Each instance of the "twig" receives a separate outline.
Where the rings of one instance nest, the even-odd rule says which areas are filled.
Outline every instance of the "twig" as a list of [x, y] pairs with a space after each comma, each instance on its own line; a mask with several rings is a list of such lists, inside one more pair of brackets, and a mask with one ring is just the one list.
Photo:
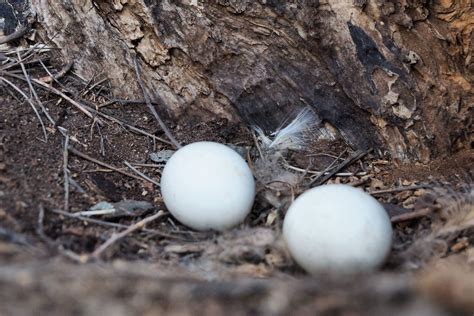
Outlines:
[[347, 151], [347, 149], [344, 149], [339, 155], [339, 156], [330, 163], [321, 174], [317, 175], [314, 179], [312, 179], [310, 184], [311, 186], [311, 183], [314, 183], [323, 176], [330, 173], [327, 173], [339, 160]]
[[40, 204], [38, 208], [38, 212], [37, 227], [36, 231], [39, 236], [44, 240], [48, 240], [50, 242], [52, 241], [45, 235], [44, 230], [44, 208], [42, 204]]
[[[285, 162], [284, 166], [292, 170], [301, 172], [309, 174], [320, 175], [322, 174], [326, 175], [330, 173], [328, 172], [319, 171], [311, 170], [307, 170], [293, 166]], [[358, 176], [363, 176], [367, 175], [367, 172], [362, 171], [360, 172], [355, 173], [349, 172], [340, 172], [333, 175], [341, 177]]]
[[96, 87], [103, 83], [104, 82], [108, 80], [107, 78], [104, 78], [100, 80], [92, 85], [88, 88], [80, 95], [84, 96]]
[[93, 124], [92, 127], [93, 129], [93, 126], [97, 126], [97, 128], [100, 138], [100, 151], [101, 155], [105, 157], [106, 156], [105, 147], [105, 143], [103, 135], [99, 124]]
[[430, 185], [422, 184], [421, 185], [417, 185], [401, 187], [392, 188], [388, 189], [376, 190], [369, 192], [370, 194], [375, 195], [387, 193], [401, 192], [410, 190], [414, 190], [426, 188], [431, 188], [431, 186]]
[[[38, 85], [42, 88], [51, 92], [61, 97], [76, 107], [90, 118], [94, 119], [94, 117], [90, 111], [83, 106], [83, 105], [69, 97], [64, 93], [53, 87], [37, 79], [31, 79], [32, 82]], [[27, 81], [26, 79], [14, 74], [8, 73], [10, 72], [5, 72], [5, 74], [11, 77], [13, 77], [18, 79]], [[99, 120], [98, 121], [99, 124], [103, 124], [103, 122]]]
[[141, 229], [148, 223], [153, 221], [163, 216], [166, 212], [160, 211], [159, 212], [144, 219], [130, 226], [126, 229], [118, 234], [114, 234], [105, 242], [94, 251], [91, 256], [94, 258], [99, 258], [102, 253], [108, 248], [119, 240], [125, 237], [136, 230]]
[[29, 25], [27, 26], [22, 26], [17, 30], [9, 35], [0, 37], [0, 45], [3, 44], [4, 44], [22, 37], [23, 36], [30, 30], [30, 26]]
[[307, 154], [306, 157], [312, 157], [325, 156], [337, 159], [341, 159], [340, 156], [338, 156], [326, 153], [316, 153], [312, 154]]
[[161, 119], [158, 114], [156, 110], [152, 104], [149, 96], [145, 86], [141, 77], [141, 73], [136, 54], [134, 57], [134, 62], [136, 73], [137, 79], [144, 96], [146, 104], [153, 115], [168, 138], [175, 148], [178, 149], [182, 147], [174, 137], [170, 131]]
[[264, 156], [259, 144], [258, 140], [254, 132], [255, 131], [251, 131], [252, 136], [255, 144], [260, 156], [263, 161], [266, 161], [266, 157]]
[[152, 179], [138, 170], [129, 163], [126, 161], [124, 161], [124, 164], [144, 179], [154, 184], [159, 187], [160, 187], [160, 184], [156, 181]]
[[[146, 101], [144, 100], [135, 100], [117, 99], [113, 99], [99, 105], [98, 107], [99, 109], [113, 104], [115, 103], [119, 103], [121, 105], [132, 104], [146, 104]], [[157, 103], [153, 102], [151, 103], [154, 105], [158, 105]]]
[[112, 214], [117, 212], [118, 211], [114, 208], [110, 208], [108, 209], [94, 210], [84, 211], [73, 213], [74, 217], [87, 216], [85, 217], [100, 215], [107, 215]]
[[[158, 168], [162, 168], [166, 165], [162, 164], [154, 164], [138, 163], [131, 163], [131, 165], [141, 167]], [[158, 171], [160, 171], [159, 169]]]
[[[56, 214], [64, 216], [70, 218], [86, 222], [108, 227], [121, 228], [128, 228], [129, 226], [117, 223], [109, 222], [77, 215], [77, 216], [73, 213], [66, 212], [62, 210], [56, 209], [52, 209], [48, 210]], [[142, 231], [151, 234], [162, 237], [182, 240], [186, 240], [185, 239], [155, 230], [143, 228]]]
[[320, 177], [319, 176], [313, 180], [311, 181], [310, 186], [312, 187], [318, 185], [320, 185], [324, 183], [332, 177], [332, 176], [351, 164], [365, 156], [371, 150], [357, 150], [357, 151], [347, 158], [333, 170], [326, 175], [319, 181], [318, 181]]
[[69, 140], [69, 136], [70, 135], [66, 134], [64, 144], [63, 159], [63, 163], [64, 183], [64, 208], [67, 212], [69, 209], [69, 193], [70, 195], [69, 186], [69, 181], [68, 160], [68, 154]]
[[21, 57], [21, 56], [18, 49], [17, 51], [18, 61], [20, 65], [25, 78], [27, 82], [32, 95], [33, 95], [38, 105], [39, 105], [43, 112], [50, 122], [50, 123], [54, 125], [55, 123], [54, 119], [51, 117], [41, 101], [36, 92], [31, 82], [30, 77], [27, 72]]
[[[18, 48], [17, 47], [15, 51], [5, 53], [5, 55], [12, 55], [16, 53], [16, 51], [25, 52], [22, 54], [22, 58], [24, 62], [31, 63], [35, 61], [28, 61], [29, 58], [33, 57], [39, 53], [43, 51], [47, 51], [48, 49], [49, 48], [40, 47], [38, 46], [42, 46], [38, 43], [26, 49], [22, 49]], [[11, 68], [14, 67], [19, 64], [19, 60], [13, 60], [15, 61], [9, 63], [2, 67], [1, 66], [1, 70], [6, 70]], [[42, 59], [38, 59], [39, 62]]]
[[411, 220], [420, 218], [425, 216], [428, 215], [434, 211], [434, 209], [432, 208], [423, 208], [415, 211], [402, 214], [391, 217], [390, 219], [392, 223], [396, 223]]
[[[97, 168], [95, 169], [85, 169], [81, 172], [86, 173], [99, 173], [97, 172], [109, 173], [113, 172], [116, 170], [112, 170], [107, 168]], [[124, 171], [127, 169], [125, 168], [118, 168], [116, 169]]]
[[86, 194], [86, 192], [73, 178], [69, 177], [69, 181], [70, 183], [78, 193], [82, 194]]
[[[67, 101], [73, 105], [89, 117], [93, 119], [94, 119], [94, 117], [90, 111], [89, 111], [82, 105], [78, 102], [67, 96], [67, 95], [51, 86], [48, 85], [39, 80], [35, 79], [33, 79], [33, 83], [34, 82], [46, 89], [60, 96]], [[97, 121], [99, 124], [103, 124], [103, 122], [99, 120]]]
[[68, 149], [71, 153], [77, 156], [92, 162], [99, 165], [107, 168], [122, 174], [130, 177], [136, 179], [143, 181], [143, 179], [142, 178], [129, 173], [122, 170], [106, 163], [98, 160], [83, 153], [77, 150], [70, 146], [69, 145]]
[[61, 78], [57, 75], [53, 75], [47, 67], [42, 60], [38, 60], [40, 64], [48, 75], [49, 77], [44, 78], [46, 77], [41, 78], [41, 81], [52, 84], [51, 83], [52, 81], [56, 82], [61, 88], [65, 89], [64, 85], [57, 79]]

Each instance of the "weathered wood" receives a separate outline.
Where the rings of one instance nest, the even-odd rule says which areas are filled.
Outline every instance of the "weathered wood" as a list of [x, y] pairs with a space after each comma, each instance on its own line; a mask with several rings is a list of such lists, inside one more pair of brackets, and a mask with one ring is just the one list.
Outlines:
[[154, 93], [162, 114], [177, 120], [196, 121], [216, 116], [258, 125], [268, 130], [275, 129], [288, 114], [309, 104], [321, 119], [337, 128], [354, 148], [385, 147], [395, 159], [403, 161], [428, 161], [433, 157], [472, 145], [472, 118], [474, 66], [472, 62], [474, 13], [470, 0], [416, 1], [407, 0], [307, 1], [234, 1], [230, 0], [202, 1], [171, 1], [119, 0], [109, 1], [71, 0], [67, 1], [31, 0], [31, 6], [38, 16], [38, 28], [43, 39], [61, 48], [63, 59], [75, 59], [75, 70], [89, 78], [102, 72], [110, 79], [119, 97], [141, 96], [134, 72], [133, 56], [138, 55], [146, 84]]
[[276, 278], [268, 279], [248, 278], [241, 276], [235, 280], [221, 280], [217, 281], [201, 280], [192, 277], [180, 267], [165, 267], [158, 264], [153, 266], [137, 262], [130, 264], [123, 262], [117, 262], [116, 266], [73, 265], [61, 263], [42, 263], [27, 263], [20, 266], [12, 266], [0, 267], [0, 314], [5, 315], [72, 315], [256, 315], [385, 315], [389, 314], [414, 315], [450, 315], [437, 305], [437, 301], [429, 302], [418, 294], [414, 285], [413, 276], [403, 275], [378, 275], [366, 278], [361, 277], [339, 282], [331, 282], [322, 278], [293, 279], [289, 280]]

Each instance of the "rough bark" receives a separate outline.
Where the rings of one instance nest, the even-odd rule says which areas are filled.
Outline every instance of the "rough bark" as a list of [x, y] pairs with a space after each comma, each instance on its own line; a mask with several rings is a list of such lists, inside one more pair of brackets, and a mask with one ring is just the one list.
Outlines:
[[150, 1], [146, 0], [80, 1], [31, 0], [32, 9], [37, 13], [39, 34], [46, 40], [60, 48], [64, 59], [75, 59], [75, 69], [88, 78], [103, 72], [110, 79], [117, 95], [124, 97], [140, 96], [132, 61], [136, 53], [143, 69], [143, 78], [161, 105], [160, 111], [177, 120], [197, 121], [214, 115], [249, 124], [257, 124], [267, 130], [275, 129], [289, 113], [310, 104], [321, 120], [334, 126], [349, 144], [357, 148], [384, 147], [399, 161], [428, 161], [433, 157], [472, 145], [472, 116], [474, 67], [472, 61], [474, 15], [471, 0], [429, 0], [283, 1], [278, 0], [254, 1], [214, 0], [210, 1], [180, 0]]

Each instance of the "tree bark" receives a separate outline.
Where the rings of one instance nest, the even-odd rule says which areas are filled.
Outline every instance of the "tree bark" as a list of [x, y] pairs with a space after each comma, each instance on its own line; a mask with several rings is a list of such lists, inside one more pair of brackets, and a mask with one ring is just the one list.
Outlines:
[[44, 40], [60, 48], [65, 62], [73, 58], [76, 71], [89, 79], [101, 72], [111, 80], [116, 96], [142, 98], [133, 66], [134, 55], [138, 57], [143, 73], [143, 79], [160, 106], [159, 111], [171, 119], [191, 122], [208, 119], [212, 116], [224, 117], [232, 121], [258, 125], [267, 130], [275, 130], [288, 115], [307, 105], [311, 106], [322, 121], [335, 127], [353, 148], [386, 148], [395, 160], [427, 162], [434, 157], [467, 147], [472, 147], [472, 123], [474, 66], [472, 62], [474, 15], [471, 0], [409, 0], [299, 1], [170, 0], [158, 1], [136, 0], [91, 1], [87, 0], [31, 0], [31, 8], [37, 13], [39, 33]]

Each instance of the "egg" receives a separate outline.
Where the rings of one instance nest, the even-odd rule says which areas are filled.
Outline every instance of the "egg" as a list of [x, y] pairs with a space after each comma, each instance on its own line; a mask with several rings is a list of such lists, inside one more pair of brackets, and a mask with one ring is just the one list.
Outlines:
[[197, 230], [206, 230], [211, 229], [221, 231], [232, 227], [242, 222], [251, 210], [255, 196], [255, 182], [252, 173], [245, 160], [236, 152], [225, 145], [213, 142], [196, 142], [183, 147], [173, 154], [166, 164], [161, 176], [161, 191], [165, 205], [174, 217], [183, 224]]
[[392, 228], [390, 220], [382, 205], [371, 196], [362, 190], [346, 185], [335, 184], [333, 185], [325, 185], [310, 189], [298, 197], [291, 205], [286, 214], [283, 225], [283, 237], [290, 253], [293, 258], [303, 269], [312, 274], [332, 273], [341, 274], [366, 273], [374, 270], [382, 265], [391, 249], [392, 237]]

